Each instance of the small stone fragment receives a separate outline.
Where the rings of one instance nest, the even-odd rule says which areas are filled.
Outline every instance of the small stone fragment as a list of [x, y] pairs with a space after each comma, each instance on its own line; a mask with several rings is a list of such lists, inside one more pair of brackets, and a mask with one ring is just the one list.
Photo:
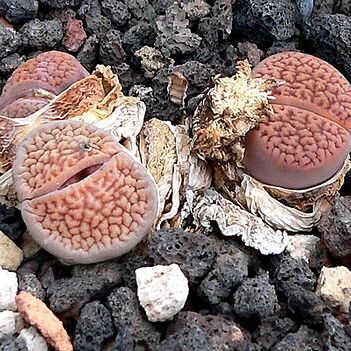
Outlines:
[[131, 14], [129, 13], [128, 8], [123, 2], [114, 0], [102, 0], [101, 3], [102, 9], [102, 13], [112, 20], [111, 21], [116, 25], [116, 26], [121, 27], [125, 25], [130, 19], [131, 18]]
[[20, 265], [23, 259], [23, 254], [21, 249], [11, 240], [2, 232], [0, 230], [0, 266], [5, 269], [12, 271], [15, 271]]
[[73, 347], [66, 331], [64, 328], [62, 323], [43, 302], [27, 292], [20, 292], [16, 297], [16, 301], [19, 312], [21, 313], [26, 321], [37, 328], [49, 344], [53, 346], [58, 351], [73, 351]]
[[34, 296], [43, 301], [45, 300], [46, 294], [41, 283], [34, 273], [18, 271], [18, 287], [19, 291], [25, 291], [29, 292]]
[[114, 346], [116, 350], [120, 351], [135, 350], [136, 345], [143, 345], [146, 350], [155, 350], [160, 341], [160, 334], [152, 324], [146, 320], [142, 315], [136, 295], [128, 288], [123, 287], [115, 289], [107, 298], [108, 306], [111, 311], [114, 324], [118, 331], [118, 332]]
[[320, 243], [320, 239], [316, 236], [312, 235], [297, 234], [295, 235], [288, 235], [288, 242], [286, 250], [294, 259], [304, 259], [308, 263], [311, 257], [316, 252], [318, 244]]
[[336, 267], [330, 267], [332, 268], [324, 267], [322, 269], [318, 281], [316, 292], [323, 300], [327, 305], [336, 310], [343, 313], [348, 313], [351, 300], [351, 271], [347, 267], [341, 266]]
[[165, 66], [165, 61], [163, 56], [161, 52], [153, 47], [145, 46], [135, 52], [135, 56], [139, 58], [140, 59], [142, 68], [145, 72], [145, 77], [149, 78], [153, 78], [156, 75], [157, 71]]
[[25, 56], [22, 56], [17, 53], [8, 56], [2, 59], [0, 63], [0, 72], [4, 75], [9, 75], [19, 66], [25, 62]]
[[82, 310], [76, 327], [74, 341], [74, 347], [76, 351], [100, 351], [103, 342], [114, 335], [114, 329], [110, 312], [102, 303], [95, 301], [85, 305]]
[[323, 322], [324, 329], [322, 333], [323, 344], [326, 350], [335, 351], [349, 351], [351, 343], [351, 337], [350, 333], [347, 333], [346, 329], [342, 323], [336, 318], [332, 314], [327, 314], [324, 319], [324, 324]]
[[106, 65], [116, 65], [120, 64], [124, 62], [126, 58], [126, 54], [123, 48], [121, 40], [121, 32], [114, 29], [107, 32], [101, 40], [99, 53], [101, 62]]
[[77, 55], [78, 60], [88, 71], [92, 71], [96, 65], [97, 60], [98, 50], [99, 41], [96, 35], [91, 35], [85, 42], [84, 44]]
[[337, 198], [335, 204], [328, 212], [324, 214], [317, 227], [327, 247], [335, 258], [347, 258], [351, 257], [351, 220], [350, 222], [351, 214], [351, 196], [343, 196]]
[[4, 335], [2, 338], [0, 335], [0, 351], [28, 351], [28, 350], [23, 340], [17, 338], [13, 335]]
[[39, 19], [35, 19], [23, 25], [19, 32], [20, 32], [24, 46], [32, 49], [35, 48], [40, 50], [43, 49], [53, 48], [61, 42], [63, 35], [62, 23], [58, 19], [54, 19], [50, 21], [40, 21]]
[[31, 1], [25, 0], [15, 0], [17, 1], [9, 0], [3, 0], [3, 1], [7, 7], [6, 18], [12, 23], [17, 23], [35, 18], [37, 14], [38, 8], [38, 0], [32, 0]]
[[12, 28], [7, 26], [2, 23], [0, 23], [0, 59], [1, 59], [9, 55], [15, 53], [17, 49], [21, 46], [21, 37], [17, 31], [16, 31]]
[[41, 248], [41, 247], [32, 237], [28, 232], [27, 230], [26, 230], [21, 237], [19, 245], [22, 250], [23, 254], [25, 258], [29, 258], [35, 255]]
[[81, 20], [73, 19], [72, 19], [65, 24], [63, 29], [64, 31], [63, 41], [62, 42], [65, 47], [68, 51], [74, 52], [78, 51], [85, 41], [87, 37], [83, 26], [83, 22]]
[[156, 264], [168, 265], [172, 263], [178, 264], [183, 272], [189, 280], [190, 284], [196, 284], [207, 274], [215, 259], [215, 244], [214, 240], [201, 234], [194, 234], [183, 230], [179, 228], [165, 228], [153, 233], [149, 246], [149, 254]]
[[17, 293], [18, 285], [16, 273], [0, 268], [0, 283], [1, 281], [0, 288], [0, 311], [8, 310], [15, 311], [17, 310], [15, 298]]
[[48, 347], [46, 342], [44, 338], [39, 334], [36, 328], [32, 327], [24, 329], [19, 333], [18, 339], [23, 341], [26, 346], [28, 351], [47, 351]]
[[90, 15], [90, 14], [86, 16], [86, 19], [87, 31], [92, 34], [96, 35], [98, 39], [101, 39], [111, 28], [111, 24], [112, 26], [110, 19], [100, 14]]
[[[0, 204], [0, 230], [6, 235], [13, 241], [17, 241], [25, 231], [26, 227], [21, 217], [20, 211], [16, 208], [10, 207], [5, 206], [7, 205]], [[0, 31], [0, 39], [1, 37], [1, 29]], [[0, 48], [0, 56], [1, 54], [1, 46]]]
[[188, 296], [189, 290], [187, 278], [184, 275], [177, 264], [172, 264], [168, 266], [143, 267], [136, 270], [136, 277], [138, 288], [137, 292], [140, 303], [144, 309], [149, 320], [153, 322], [159, 322], [168, 320], [174, 317], [184, 306]]
[[278, 312], [280, 308], [278, 304], [278, 301], [274, 286], [270, 285], [268, 272], [255, 278], [247, 278], [239, 287], [233, 296], [234, 302], [234, 310], [240, 319], [245, 320], [255, 320], [259, 319], [261, 320]]
[[6, 334], [11, 334], [18, 333], [24, 328], [25, 324], [25, 323], [20, 313], [7, 310], [6, 311], [0, 312], [0, 337], [1, 337]]

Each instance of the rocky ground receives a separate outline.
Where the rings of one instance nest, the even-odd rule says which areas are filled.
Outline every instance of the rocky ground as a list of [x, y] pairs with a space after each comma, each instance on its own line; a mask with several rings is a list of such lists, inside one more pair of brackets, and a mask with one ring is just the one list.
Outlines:
[[[117, 260], [86, 266], [65, 266], [31, 242], [18, 210], [0, 206], [0, 350], [47, 350], [47, 344], [36, 329], [25, 324], [17, 310], [14, 298], [17, 290], [29, 292], [47, 305], [62, 322], [76, 350], [146, 351], [191, 350], [316, 350], [351, 350], [351, 323], [350, 319], [351, 283], [350, 261], [351, 255], [351, 176], [349, 176], [333, 209], [323, 217], [317, 228], [310, 234], [298, 234], [291, 241], [286, 252], [280, 255], [264, 256], [243, 246], [238, 239], [220, 237], [215, 230], [210, 236], [189, 234], [179, 229], [165, 229], [155, 233], [145, 245]], [[3, 86], [14, 69], [27, 59], [40, 52], [57, 49], [72, 53], [90, 71], [99, 63], [110, 65], [119, 76], [126, 94], [140, 96], [147, 105], [146, 118], [156, 117], [176, 123], [193, 111], [202, 95], [211, 85], [214, 74], [234, 75], [236, 61], [246, 58], [254, 65], [270, 54], [288, 50], [297, 50], [316, 55], [334, 65], [351, 81], [351, 2], [347, 0], [316, 0], [312, 16], [308, 19], [309, 0], [185, 0], [181, 1], [161, 0], [0, 0], [0, 85]], [[150, 322], [137, 297], [136, 268], [178, 264], [188, 281], [189, 291], [185, 306], [172, 321]], [[176, 71], [182, 72], [190, 82], [184, 109], [170, 102], [167, 93], [168, 75]], [[47, 323], [38, 322], [37, 327], [46, 338], [55, 339], [57, 350], [71, 350], [65, 341], [57, 344], [58, 334], [49, 330], [54, 317], [35, 299], [30, 308], [43, 308]], [[175, 290], [174, 301], [183, 300]]]

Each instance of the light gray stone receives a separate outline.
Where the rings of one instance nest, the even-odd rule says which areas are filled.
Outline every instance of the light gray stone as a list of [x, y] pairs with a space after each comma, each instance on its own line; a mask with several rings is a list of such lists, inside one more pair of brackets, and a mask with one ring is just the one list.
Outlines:
[[18, 337], [18, 339], [22, 339], [24, 342], [26, 346], [28, 351], [48, 351], [48, 347], [46, 342], [42, 336], [39, 333], [36, 328], [32, 327], [28, 327], [30, 328], [23, 329], [20, 333]]
[[0, 311], [8, 310], [15, 311], [17, 310], [15, 299], [17, 292], [18, 287], [18, 283], [16, 273], [7, 270], [0, 267], [0, 283], [1, 281], [0, 288]]

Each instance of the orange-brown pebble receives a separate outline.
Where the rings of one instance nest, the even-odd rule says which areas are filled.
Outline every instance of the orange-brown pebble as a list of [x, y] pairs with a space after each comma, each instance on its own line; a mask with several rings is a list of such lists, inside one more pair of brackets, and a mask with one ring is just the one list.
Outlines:
[[48, 343], [57, 351], [73, 351], [73, 346], [67, 333], [63, 326], [63, 324], [45, 304], [45, 303], [28, 292], [22, 291], [16, 297], [16, 302], [18, 310], [29, 324], [37, 328]]

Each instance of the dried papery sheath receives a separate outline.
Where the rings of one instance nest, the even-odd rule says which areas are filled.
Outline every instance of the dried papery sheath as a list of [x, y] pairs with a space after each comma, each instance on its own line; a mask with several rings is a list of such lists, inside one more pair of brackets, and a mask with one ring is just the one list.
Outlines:
[[252, 213], [260, 216], [267, 223], [275, 228], [293, 232], [310, 231], [319, 221], [323, 214], [332, 206], [343, 183], [343, 179], [350, 168], [350, 161], [346, 160], [343, 167], [336, 175], [326, 182], [322, 184], [309, 189], [297, 190], [285, 189], [266, 185], [245, 174], [240, 186], [236, 188], [236, 199], [247, 208]]
[[238, 63], [236, 76], [228, 77], [215, 76], [214, 81], [216, 86], [210, 90], [205, 98], [197, 109], [194, 115], [192, 124], [193, 140], [193, 151], [202, 159], [221, 163], [226, 162], [235, 162], [240, 164], [244, 154], [244, 138], [247, 132], [253, 128], [271, 112], [272, 108], [269, 104], [269, 99], [273, 98], [270, 94], [269, 89], [279, 83], [275, 79], [270, 79], [251, 78], [251, 67], [247, 61]]
[[186, 97], [186, 93], [188, 88], [188, 82], [186, 78], [182, 73], [178, 72], [174, 72], [169, 75], [168, 78], [169, 83], [167, 87], [167, 91], [169, 95], [170, 99], [173, 103], [182, 106], [180, 107], [184, 107], [184, 101]]
[[284, 251], [286, 247], [288, 238], [285, 231], [274, 230], [269, 226], [260, 218], [255, 215], [248, 212], [224, 197], [213, 189], [208, 189], [203, 194], [199, 194], [189, 191], [187, 193], [188, 202], [196, 225], [209, 229], [211, 228], [211, 222], [216, 222], [222, 234], [226, 236], [239, 236], [245, 244], [258, 250], [263, 254], [278, 254]]

